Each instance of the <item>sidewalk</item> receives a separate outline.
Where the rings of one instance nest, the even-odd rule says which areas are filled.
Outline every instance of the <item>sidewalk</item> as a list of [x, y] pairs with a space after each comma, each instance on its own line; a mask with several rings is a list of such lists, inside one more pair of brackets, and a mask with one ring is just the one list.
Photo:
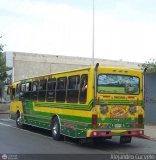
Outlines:
[[0, 103], [0, 114], [4, 114], [9, 113], [9, 103], [5, 104], [6, 103]]
[[156, 125], [148, 124], [146, 124], [144, 130], [144, 137], [142, 138], [144, 138], [152, 140], [156, 140]]

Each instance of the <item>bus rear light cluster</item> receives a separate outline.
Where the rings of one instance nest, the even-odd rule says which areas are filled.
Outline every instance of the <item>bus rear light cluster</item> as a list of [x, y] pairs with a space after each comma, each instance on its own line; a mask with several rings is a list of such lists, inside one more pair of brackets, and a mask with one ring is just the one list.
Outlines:
[[97, 128], [97, 116], [98, 115], [94, 114], [92, 116], [92, 127], [93, 129]]
[[138, 116], [138, 124], [141, 125], [143, 124], [143, 116], [144, 115], [140, 114]]
[[140, 130], [139, 133], [140, 135], [144, 135], [144, 131], [142, 130]]
[[129, 131], [125, 132], [124, 136], [125, 135], [128, 136], [128, 135], [135, 136], [140, 135], [144, 135], [144, 131], [142, 130], [138, 130], [134, 131]]
[[91, 137], [107, 137], [112, 136], [112, 135], [110, 131], [94, 131], [91, 133]]

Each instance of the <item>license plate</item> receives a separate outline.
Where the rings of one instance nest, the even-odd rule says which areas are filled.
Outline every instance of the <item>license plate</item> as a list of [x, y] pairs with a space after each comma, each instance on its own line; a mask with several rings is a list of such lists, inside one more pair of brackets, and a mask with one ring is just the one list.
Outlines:
[[115, 128], [121, 128], [123, 126], [120, 124], [115, 124]]

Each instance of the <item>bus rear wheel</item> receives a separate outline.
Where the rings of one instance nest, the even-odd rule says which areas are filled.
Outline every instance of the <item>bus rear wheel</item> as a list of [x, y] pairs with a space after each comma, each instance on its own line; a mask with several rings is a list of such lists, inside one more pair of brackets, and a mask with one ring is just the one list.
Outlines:
[[21, 121], [21, 117], [19, 112], [17, 112], [16, 115], [16, 126], [21, 129], [24, 128], [24, 125]]
[[62, 139], [62, 136], [60, 132], [60, 126], [59, 121], [57, 117], [55, 117], [52, 121], [51, 127], [51, 131], [53, 139], [58, 141]]
[[130, 136], [121, 136], [120, 139], [120, 143], [123, 144], [127, 143], [131, 143], [132, 137]]

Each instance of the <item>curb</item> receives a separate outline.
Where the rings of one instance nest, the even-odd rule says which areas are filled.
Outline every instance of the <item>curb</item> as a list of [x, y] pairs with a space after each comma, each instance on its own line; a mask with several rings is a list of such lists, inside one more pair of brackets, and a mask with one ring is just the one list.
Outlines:
[[145, 139], [153, 141], [156, 141], [156, 138], [155, 137], [151, 137], [146, 135], [142, 135], [138, 136], [134, 136], [137, 138]]
[[0, 114], [10, 114], [10, 112], [0, 112]]

